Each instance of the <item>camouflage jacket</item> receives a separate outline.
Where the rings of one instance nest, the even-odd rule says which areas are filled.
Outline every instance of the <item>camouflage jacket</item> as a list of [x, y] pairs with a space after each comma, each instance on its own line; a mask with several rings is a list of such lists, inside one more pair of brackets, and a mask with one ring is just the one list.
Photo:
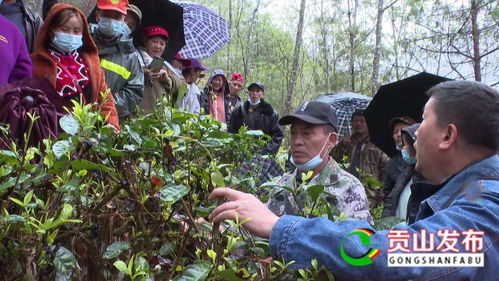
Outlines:
[[[337, 214], [344, 212], [347, 217], [362, 219], [367, 221], [372, 224], [373, 220], [368, 209], [368, 202], [364, 188], [357, 178], [340, 168], [336, 161], [330, 157], [328, 164], [320, 173], [310, 180], [310, 184], [318, 184], [324, 186], [325, 190], [331, 194], [326, 196], [326, 200], [335, 208], [332, 212]], [[297, 178], [300, 177], [296, 169], [293, 174], [285, 174], [275, 180], [279, 185], [275, 187], [267, 204], [270, 210], [279, 216], [286, 215], [298, 215], [303, 205], [300, 196], [296, 203], [293, 194], [282, 187], [294, 188], [298, 185]]]

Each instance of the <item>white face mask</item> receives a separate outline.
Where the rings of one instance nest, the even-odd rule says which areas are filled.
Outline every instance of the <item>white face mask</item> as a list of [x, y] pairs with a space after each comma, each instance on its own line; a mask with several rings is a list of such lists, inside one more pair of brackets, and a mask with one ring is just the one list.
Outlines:
[[313, 157], [305, 163], [301, 164], [297, 164], [294, 160], [292, 156], [291, 156], [290, 160], [297, 169], [301, 171], [307, 172], [314, 169], [322, 163], [322, 159], [321, 154], [326, 145], [328, 140], [331, 133], [329, 133], [327, 138], [318, 154]]
[[255, 106], [259, 104], [261, 100], [261, 99], [256, 100], [258, 101], [253, 102], [250, 97], [248, 100], [248, 102], [253, 106]]
[[54, 35], [53, 44], [63, 51], [67, 52], [71, 52], [79, 48], [83, 45], [82, 35], [76, 35], [59, 32], [55, 32]]

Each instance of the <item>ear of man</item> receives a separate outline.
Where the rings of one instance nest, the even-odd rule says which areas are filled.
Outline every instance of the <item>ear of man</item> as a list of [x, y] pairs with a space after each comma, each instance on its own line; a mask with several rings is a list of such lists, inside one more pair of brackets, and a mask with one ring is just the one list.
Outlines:
[[330, 132], [329, 135], [328, 140], [326, 146], [326, 147], [328, 151], [333, 148], [336, 144], [338, 135], [336, 132]]
[[448, 124], [444, 129], [442, 133], [443, 134], [442, 139], [439, 145], [439, 149], [444, 150], [442, 151], [447, 151], [452, 148], [456, 146], [458, 138], [458, 129], [455, 124]]

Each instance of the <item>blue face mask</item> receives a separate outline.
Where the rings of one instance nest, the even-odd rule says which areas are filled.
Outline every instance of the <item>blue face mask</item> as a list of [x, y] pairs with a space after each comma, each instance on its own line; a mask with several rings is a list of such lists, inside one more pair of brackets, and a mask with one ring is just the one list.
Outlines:
[[261, 100], [260, 98], [258, 101], [254, 102], [250, 99], [252, 98], [249, 98], [248, 101], [252, 106], [255, 106], [259, 104]]
[[[117, 37], [122, 35], [127, 36], [129, 36], [130, 32], [130, 31], [128, 27], [124, 22], [109, 18], [101, 17], [99, 20], [98, 24], [98, 28], [101, 33], [107, 36], [112, 37]], [[126, 33], [126, 28], [128, 31], [128, 34], [124, 34]]]
[[410, 156], [408, 151], [404, 149], [401, 150], [402, 158], [407, 164], [408, 164], [412, 165], [416, 163], [416, 158], [411, 156]]
[[55, 32], [54, 35], [53, 44], [63, 51], [68, 52], [74, 51], [75, 50], [79, 48], [83, 45], [82, 37], [84, 36], [80, 35], [76, 35], [59, 32]]
[[297, 164], [294, 160], [292, 156], [291, 156], [290, 160], [297, 169], [304, 172], [307, 172], [314, 169], [322, 163], [322, 160], [321, 153], [325, 146], [329, 138], [330, 134], [329, 134], [321, 149], [318, 154], [313, 157], [305, 163], [301, 164]]
[[123, 37], [128, 38], [130, 38], [131, 31], [127, 24], [125, 23], [123, 23], [122, 26], [122, 31]]

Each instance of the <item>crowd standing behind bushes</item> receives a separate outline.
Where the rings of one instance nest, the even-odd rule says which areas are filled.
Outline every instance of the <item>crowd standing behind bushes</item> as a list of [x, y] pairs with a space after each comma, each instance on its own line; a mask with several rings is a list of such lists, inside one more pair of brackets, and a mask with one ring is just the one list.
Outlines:
[[[131, 34], [141, 23], [142, 15], [140, 9], [124, 0], [98, 0], [96, 6], [96, 24], [89, 24], [82, 10], [68, 4], [52, 4], [43, 18], [18, 1], [0, 1], [0, 86], [30, 79], [47, 79], [70, 111], [76, 103], [96, 105], [108, 125], [117, 133], [136, 117], [154, 113], [166, 98], [168, 105], [195, 114], [208, 115], [221, 123], [220, 130], [236, 135], [242, 127], [252, 130], [260, 130], [270, 138], [250, 161], [273, 158], [279, 153], [284, 134], [283, 125], [291, 125], [291, 139], [288, 163], [292, 163], [294, 173], [288, 174], [281, 169], [265, 178], [271, 180], [275, 177], [279, 186], [299, 186], [304, 182], [323, 184], [332, 195], [325, 200], [337, 207], [328, 211], [339, 216], [342, 211], [350, 218], [363, 220], [363, 222], [347, 222], [344, 227], [370, 227], [379, 217], [373, 218], [367, 209], [384, 205], [383, 217], [396, 217], [410, 225], [403, 228], [412, 232], [428, 225], [447, 227], [454, 221], [457, 225], [478, 228], [482, 225], [465, 223], [470, 218], [461, 218], [459, 212], [475, 215], [457, 194], [446, 202], [440, 196], [444, 189], [446, 196], [455, 192], [449, 186], [459, 188], [464, 174], [476, 174], [479, 180], [486, 179], [486, 207], [475, 201], [488, 231], [497, 230], [498, 199], [497, 180], [498, 112], [497, 91], [476, 82], [453, 82], [442, 84], [434, 89], [425, 110], [425, 118], [422, 124], [407, 116], [395, 117], [387, 125], [393, 133], [393, 138], [399, 152], [391, 159], [370, 141], [368, 126], [361, 110], [351, 116], [353, 135], [344, 137], [338, 144], [335, 112], [329, 105], [313, 102], [302, 104], [295, 114], [280, 118], [278, 112], [262, 97], [272, 94], [272, 90], [255, 81], [246, 86], [245, 77], [237, 71], [229, 75], [222, 69], [212, 70], [203, 88], [198, 87], [199, 80], [209, 68], [196, 58], [182, 58], [179, 53], [167, 60], [162, 59], [170, 38], [168, 30], [159, 26], [148, 26], [143, 29], [144, 46], [134, 46]], [[271, 250], [274, 258], [283, 257], [289, 260], [298, 260], [294, 267], [305, 267], [314, 254], [307, 245], [316, 243], [321, 248], [319, 262], [333, 271], [340, 268], [339, 273], [346, 276], [350, 269], [341, 266], [338, 258], [329, 252], [331, 247], [308, 238], [306, 229], [312, 229], [311, 234], [320, 231], [338, 238], [347, 232], [337, 230], [340, 225], [326, 223], [318, 227], [318, 221], [294, 217], [299, 214], [301, 194], [277, 189], [265, 206], [249, 195], [225, 189], [215, 191], [211, 197], [225, 197], [230, 201], [221, 205], [210, 217], [216, 221], [231, 219], [234, 213], [239, 214], [241, 219], [249, 218], [251, 214], [263, 215], [267, 220], [249, 223], [245, 227], [258, 236], [271, 238]], [[463, 95], [470, 92], [477, 93], [479, 100], [493, 100], [490, 134], [478, 135], [476, 140], [469, 136], [474, 125], [455, 116], [456, 103], [468, 101]], [[485, 262], [497, 261], [497, 231], [486, 246], [489, 252], [496, 251]], [[384, 183], [378, 190], [363, 188], [362, 183], [368, 176]], [[293, 224], [298, 226], [297, 234], [293, 233], [296, 245], [288, 247], [289, 239], [284, 238]], [[445, 99], [444, 93], [454, 93], [459, 99], [455, 102]], [[338, 163], [348, 156], [348, 168], [342, 170]], [[473, 271], [457, 270], [457, 276], [471, 276]], [[435, 110], [444, 103], [448, 103], [449, 109]], [[432, 164], [433, 154], [442, 166]], [[454, 169], [444, 171], [454, 159]], [[477, 276], [486, 277], [485, 271], [476, 271]], [[446, 131], [442, 131], [440, 124], [449, 124]], [[364, 279], [364, 272], [358, 271], [357, 276]], [[471, 151], [467, 157], [462, 153], [465, 149]], [[310, 178], [302, 178], [306, 173], [311, 171]], [[406, 277], [414, 278], [411, 270]], [[264, 174], [268, 171], [263, 168], [259, 172]], [[381, 274], [382, 269], [372, 269]], [[485, 214], [494, 208], [494, 213]]]

